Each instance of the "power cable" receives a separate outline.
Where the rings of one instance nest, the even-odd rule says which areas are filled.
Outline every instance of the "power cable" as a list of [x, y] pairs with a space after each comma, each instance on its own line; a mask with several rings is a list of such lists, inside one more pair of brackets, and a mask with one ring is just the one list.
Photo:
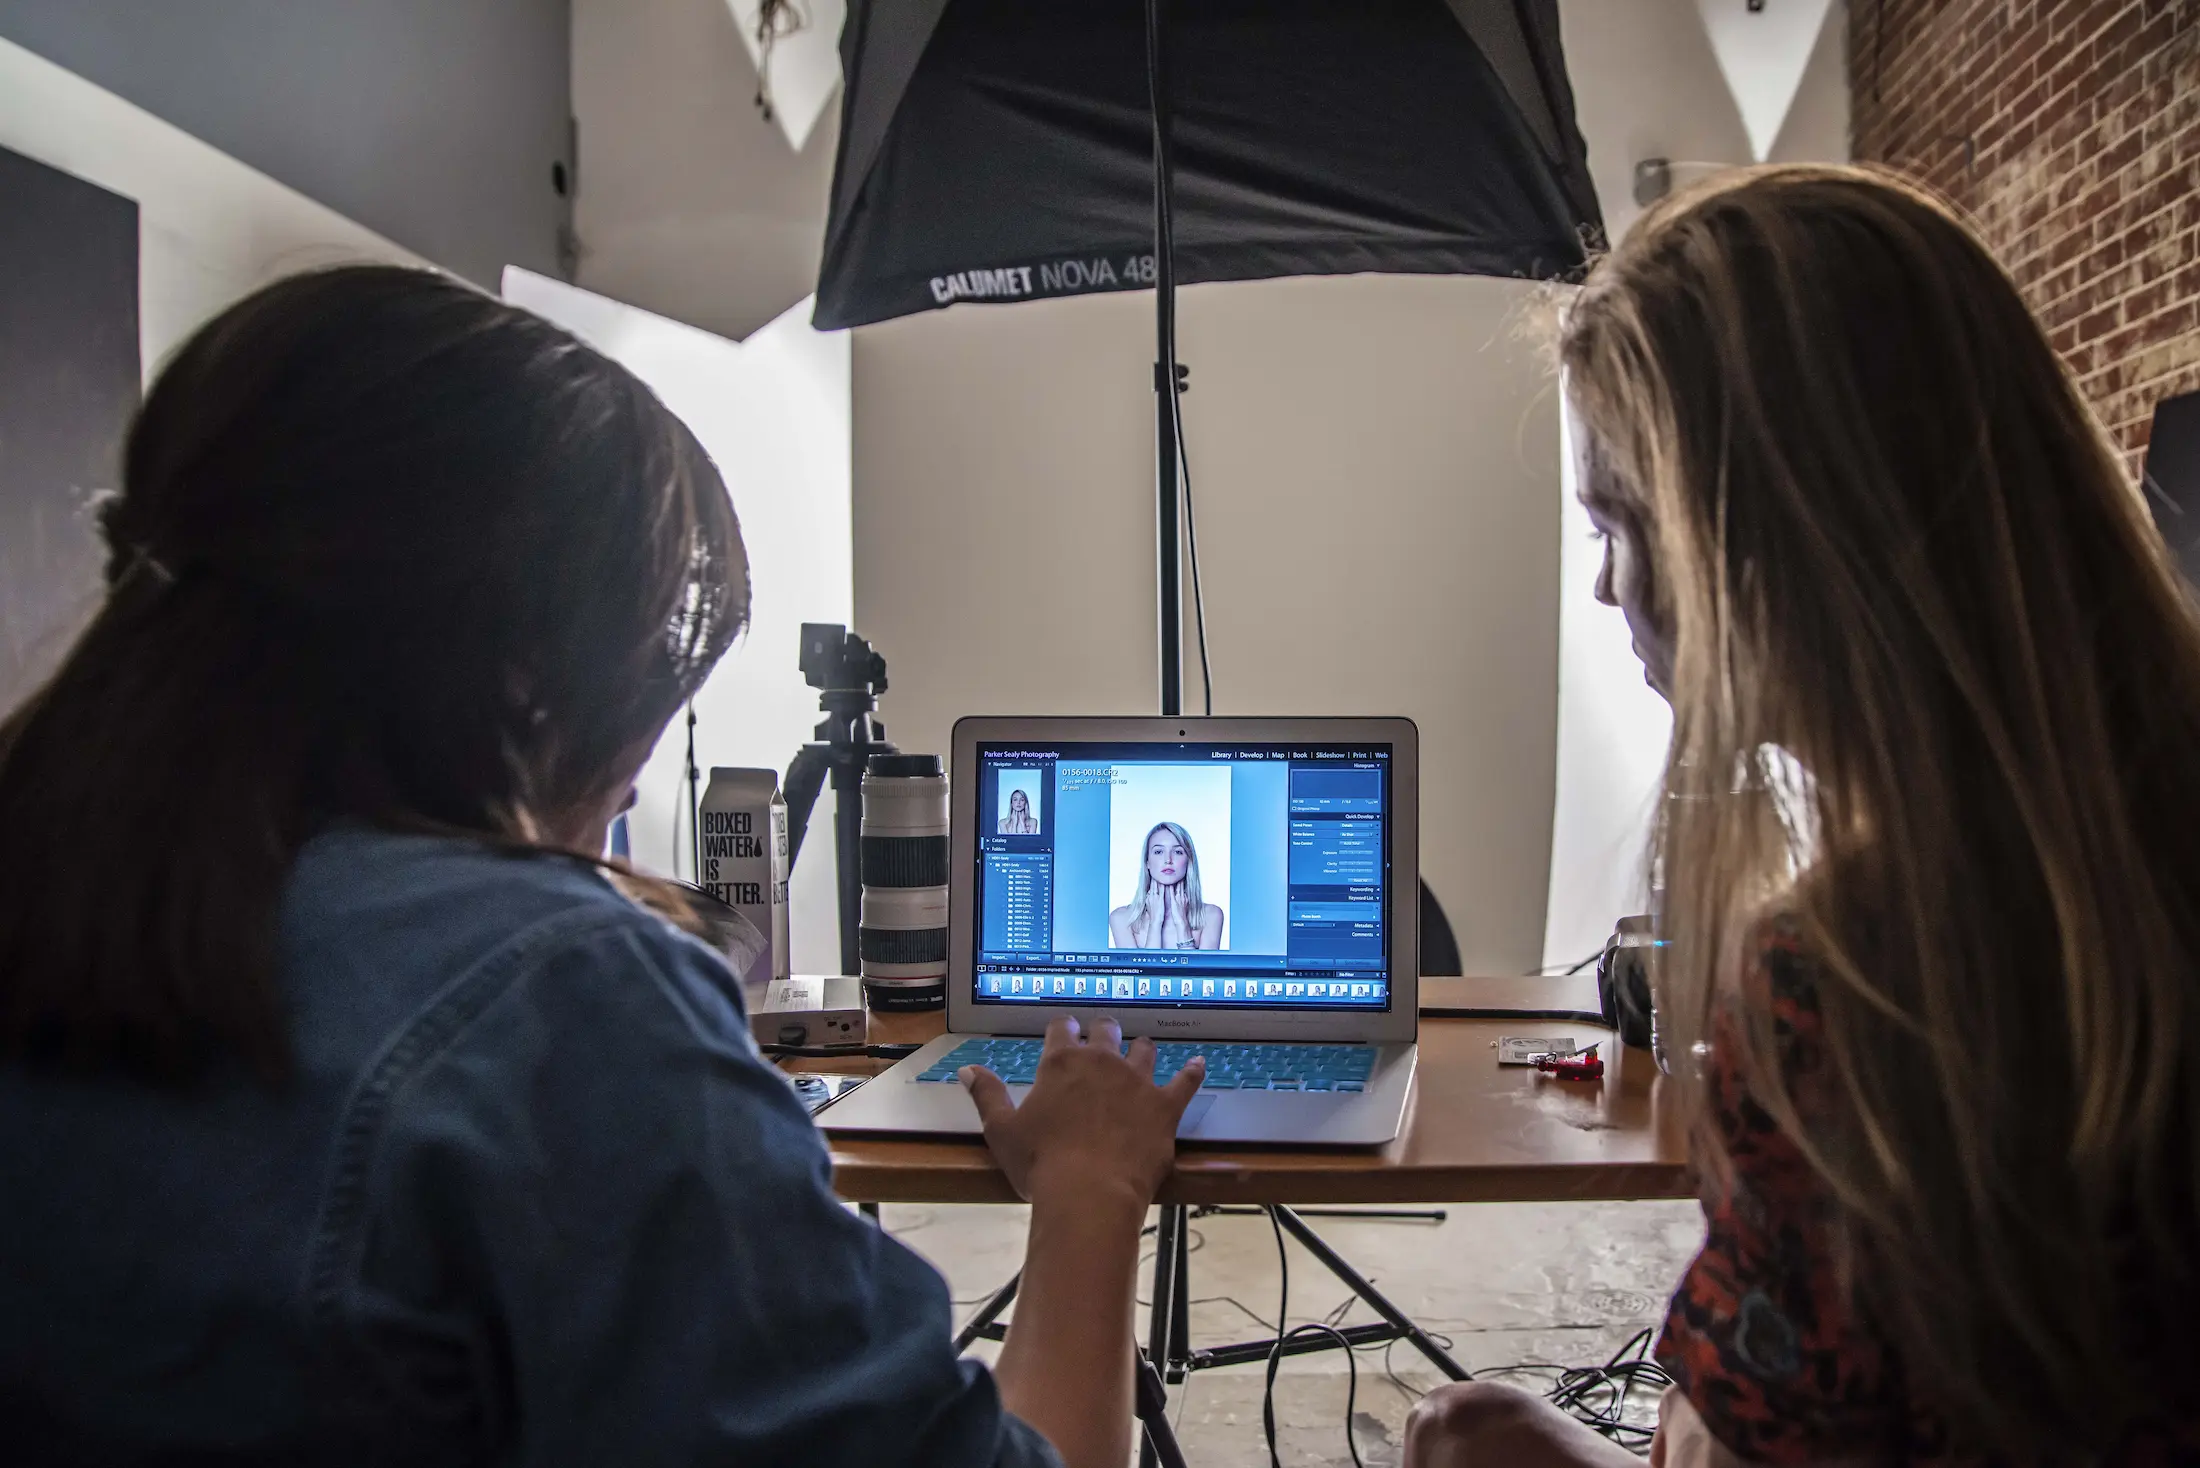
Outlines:
[[1282, 1468], [1277, 1443], [1274, 1403], [1276, 1378], [1286, 1343], [1311, 1332], [1331, 1336], [1343, 1347], [1348, 1367], [1348, 1390], [1343, 1429], [1349, 1453], [1355, 1468], [1365, 1468], [1354, 1435], [1353, 1416], [1356, 1410], [1357, 1359], [1349, 1340], [1330, 1322], [1312, 1322], [1287, 1331], [1283, 1329], [1288, 1319], [1289, 1275], [1287, 1250], [1280, 1221], [1273, 1207], [1266, 1209], [1274, 1232], [1279, 1262], [1279, 1283], [1278, 1332], [1267, 1361], [1262, 1410], [1263, 1427], [1271, 1468]]
[[[1181, 405], [1179, 401], [1172, 404], [1179, 463], [1181, 467], [1184, 509], [1194, 600], [1196, 637], [1202, 673], [1204, 716], [1213, 716], [1213, 689], [1204, 610], [1204, 601], [1192, 485]], [[1175, 353], [1172, 323], [1170, 358], [1173, 367]]]
[[680, 836], [684, 812], [688, 831], [687, 853], [692, 881], [701, 886], [699, 807], [699, 769], [696, 752], [697, 716], [693, 696], [687, 701], [685, 723], [686, 728], [685, 765], [678, 782], [685, 790], [676, 793], [672, 824], [672, 874], [676, 880], [681, 872], [682, 843]]
[[1555, 1379], [1545, 1397], [1570, 1416], [1623, 1447], [1638, 1451], [1647, 1450], [1656, 1428], [1627, 1420], [1626, 1410], [1637, 1392], [1655, 1396], [1674, 1383], [1670, 1375], [1648, 1355], [1654, 1343], [1654, 1328], [1645, 1328], [1631, 1337], [1601, 1365], [1570, 1368], [1541, 1363], [1520, 1363], [1478, 1372], [1482, 1377], [1549, 1374]]
[[1580, 960], [1567, 964], [1548, 964], [1536, 970], [1529, 976], [1534, 977], [1574, 975], [1596, 963], [1603, 955], [1608, 944]]
[[757, 1045], [758, 1052], [768, 1058], [864, 1058], [900, 1061], [923, 1047], [916, 1044], [892, 1044], [821, 1046], [766, 1044]]

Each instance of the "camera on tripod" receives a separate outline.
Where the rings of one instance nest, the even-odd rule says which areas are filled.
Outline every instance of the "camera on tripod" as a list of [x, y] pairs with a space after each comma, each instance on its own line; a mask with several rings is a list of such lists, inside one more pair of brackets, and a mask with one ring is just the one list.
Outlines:
[[946, 783], [939, 757], [901, 755], [888, 740], [875, 714], [877, 696], [888, 688], [886, 661], [867, 641], [839, 624], [802, 624], [799, 665], [807, 683], [818, 689], [824, 718], [788, 767], [786, 786], [790, 872], [801, 851], [811, 815], [829, 772], [835, 794], [836, 865], [842, 974], [862, 974], [871, 1008], [936, 1008], [945, 1001], [947, 830]]
[[[835, 695], [861, 698], [865, 713], [876, 708], [875, 696], [888, 690], [887, 667], [884, 658], [867, 641], [839, 624], [804, 624], [801, 628], [800, 669], [809, 685], [824, 691], [826, 698], [820, 701], [831, 712]], [[826, 737], [822, 727], [818, 737]]]
[[885, 660], [868, 642], [841, 625], [804, 623], [801, 627], [799, 665], [807, 683], [820, 690], [820, 705], [825, 717], [788, 767], [785, 787], [788, 812], [790, 873], [801, 855], [811, 815], [829, 773], [835, 794], [835, 825], [842, 974], [859, 973], [861, 781], [871, 753], [895, 751], [875, 715], [877, 695], [888, 687]]

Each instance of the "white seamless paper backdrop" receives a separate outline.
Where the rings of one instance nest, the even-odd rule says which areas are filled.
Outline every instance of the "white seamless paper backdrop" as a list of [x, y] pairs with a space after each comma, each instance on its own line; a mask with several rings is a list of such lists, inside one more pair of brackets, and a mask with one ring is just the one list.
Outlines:
[[[738, 343], [530, 272], [507, 267], [504, 297], [557, 322], [639, 375], [690, 428], [715, 461], [731, 493], [750, 560], [752, 621], [696, 697], [698, 762], [707, 780], [711, 765], [773, 768], [781, 773], [820, 718], [816, 696], [797, 667], [799, 626], [805, 621], [848, 623], [853, 619], [850, 350], [847, 333], [820, 333], [809, 327], [809, 299]], [[830, 787], [819, 800], [791, 891], [791, 962], [795, 973], [839, 972]], [[677, 814], [680, 843], [687, 842], [684, 717], [676, 717], [644, 768], [629, 829], [637, 865], [671, 874]], [[682, 849], [678, 871], [691, 877], [689, 857]]]
[[1571, 414], [1562, 407], [1559, 683], [1556, 777], [1543, 961], [1546, 966], [1569, 965], [1599, 948], [1621, 916], [1642, 912], [1646, 901], [1645, 848], [1671, 734], [1671, 713], [1662, 698], [1647, 686], [1622, 612], [1595, 601], [1595, 589], [1604, 551], [1577, 496]]

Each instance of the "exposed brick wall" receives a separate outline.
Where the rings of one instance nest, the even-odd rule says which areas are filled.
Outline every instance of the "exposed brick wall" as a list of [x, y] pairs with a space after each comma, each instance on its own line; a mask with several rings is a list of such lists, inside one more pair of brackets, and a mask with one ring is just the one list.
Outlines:
[[2013, 274], [2136, 472], [2157, 400], [2200, 387], [2200, 0], [1848, 0], [1853, 153], [1857, 161], [1887, 163], [1918, 177], [1965, 209]]

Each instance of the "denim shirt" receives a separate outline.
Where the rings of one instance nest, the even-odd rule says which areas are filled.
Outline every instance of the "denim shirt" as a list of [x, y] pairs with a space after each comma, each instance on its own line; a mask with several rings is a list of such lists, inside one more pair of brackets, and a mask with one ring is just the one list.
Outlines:
[[181, 1095], [118, 1079], [70, 1078], [0, 1066], [0, 1458], [12, 1463], [562, 1464], [1057, 1465], [1052, 1449], [1001, 1406], [991, 1375], [952, 1351], [948, 1291], [933, 1269], [833, 1198], [821, 1140], [784, 1080], [755, 1052], [727, 966], [571, 861], [493, 854], [464, 842], [345, 829], [315, 838], [298, 859], [282, 904], [279, 963], [296, 1046], [296, 1078], [279, 1091], [235, 1077]]

